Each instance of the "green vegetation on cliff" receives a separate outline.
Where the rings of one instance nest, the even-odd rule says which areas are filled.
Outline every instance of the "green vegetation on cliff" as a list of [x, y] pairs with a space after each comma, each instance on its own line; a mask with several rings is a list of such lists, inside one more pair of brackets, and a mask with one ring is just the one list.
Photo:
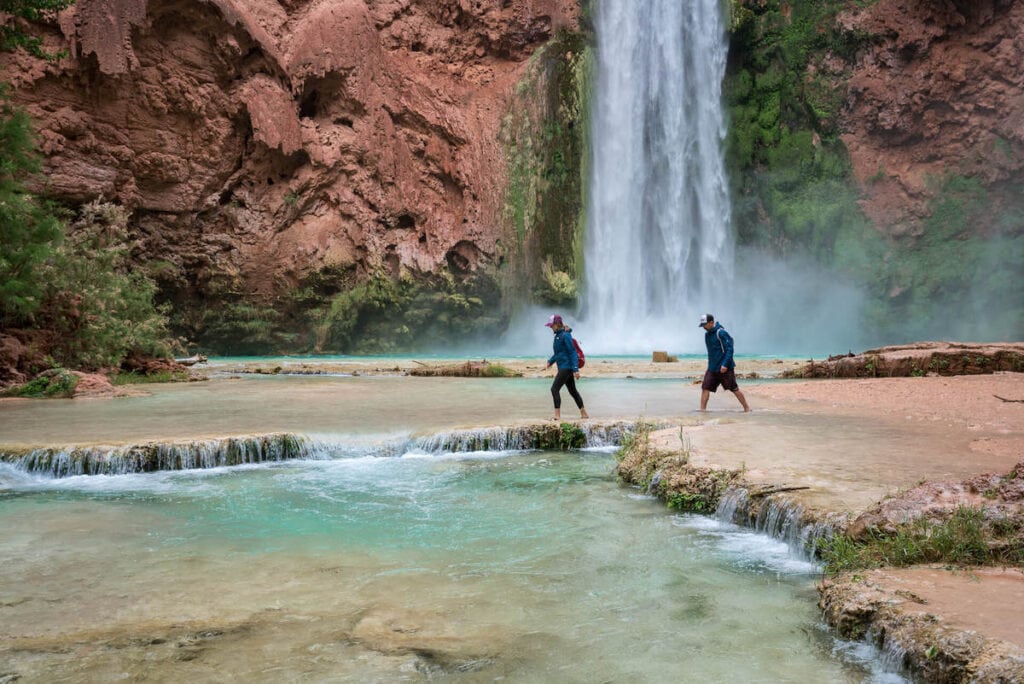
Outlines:
[[729, 65], [724, 90], [730, 122], [725, 158], [731, 173], [734, 221], [740, 243], [765, 249], [777, 254], [807, 256], [848, 276], [861, 276], [884, 252], [884, 245], [856, 204], [860, 192], [852, 178], [847, 152], [839, 137], [839, 116], [843, 94], [842, 84], [848, 73], [828, 71], [820, 63], [826, 54], [839, 58], [829, 63], [847, 64], [866, 37], [835, 29], [834, 16], [847, 3], [836, 0], [792, 4], [775, 0], [748, 7], [734, 1]]
[[1018, 294], [1024, 256], [1024, 192], [1014, 183], [992, 184], [981, 178], [963, 177], [955, 168], [934, 180], [924, 217], [913, 230], [889, 231], [890, 226], [873, 226], [857, 205], [865, 190], [854, 179], [848, 153], [841, 139], [847, 86], [860, 52], [871, 47], [873, 36], [840, 28], [836, 14], [853, 6], [845, 0], [802, 2], [732, 0], [731, 5], [730, 54], [723, 93], [730, 120], [726, 157], [731, 179], [734, 223], [740, 245], [784, 257], [809, 258], [839, 278], [859, 287], [866, 295], [865, 326], [888, 339], [910, 340], [950, 335], [975, 339], [1018, 339], [1024, 331], [1024, 299]]
[[575, 304], [579, 295], [582, 272], [582, 234], [585, 222], [589, 150], [588, 114], [595, 49], [586, 34], [563, 30], [532, 56], [528, 72], [518, 87], [516, 101], [503, 122], [502, 141], [507, 159], [508, 181], [505, 197], [505, 219], [510, 225], [510, 235], [515, 244], [510, 250], [512, 267], [505, 277], [506, 287], [515, 298], [515, 290], [523, 289], [536, 300], [552, 304]]
[[[894, 316], [908, 325], [910, 336], [923, 339], [933, 336], [932, 322], [939, 321], [962, 337], [970, 339], [993, 338], [1019, 339], [1024, 332], [1024, 299], [1021, 295], [1021, 283], [1024, 276], [1024, 186], [990, 187], [977, 178], [951, 175], [933, 181], [933, 195], [919, 235], [901, 239], [885, 256], [876, 290], [878, 297], [885, 298], [887, 306], [874, 309], [875, 316]], [[984, 328], [977, 329], [979, 320]]]
[[245, 296], [239, 283], [226, 279], [212, 283], [199, 302], [186, 303], [174, 319], [174, 328], [204, 350], [226, 355], [255, 355], [289, 351], [354, 354], [406, 352], [426, 348], [451, 348], [476, 335], [492, 335], [503, 326], [499, 287], [487, 272], [457, 278], [447, 270], [437, 274], [417, 276], [404, 272], [396, 278], [382, 271], [360, 277], [353, 267], [327, 267], [307, 274], [297, 286], [283, 288], [283, 294], [275, 298], [257, 301]]
[[47, 58], [52, 58], [60, 56], [46, 53], [43, 49], [41, 39], [26, 32], [21, 22], [31, 22], [41, 20], [47, 13], [55, 13], [68, 7], [73, 4], [73, 0], [0, 0], [0, 15], [7, 15], [0, 27], [0, 51], [12, 51], [19, 48], [23, 48], [35, 56]]

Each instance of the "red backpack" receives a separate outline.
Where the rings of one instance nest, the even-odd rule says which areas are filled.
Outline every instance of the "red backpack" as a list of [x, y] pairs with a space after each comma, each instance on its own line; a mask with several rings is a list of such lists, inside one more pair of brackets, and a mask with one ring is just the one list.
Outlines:
[[578, 341], [573, 337], [572, 339], [574, 347], [578, 356], [578, 367], [581, 369], [585, 366], [585, 355]]

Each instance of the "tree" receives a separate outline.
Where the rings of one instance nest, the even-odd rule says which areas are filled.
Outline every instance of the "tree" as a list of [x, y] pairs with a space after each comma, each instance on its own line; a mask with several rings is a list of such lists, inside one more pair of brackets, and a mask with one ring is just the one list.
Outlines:
[[41, 39], [26, 33], [22, 25], [24, 21], [33, 22], [43, 20], [48, 13], [62, 10], [73, 4], [73, 0], [0, 0], [0, 15], [6, 14], [10, 16], [0, 28], [0, 51], [12, 51], [20, 47], [39, 57], [50, 59], [58, 56], [46, 52], [41, 48], [42, 43]]
[[53, 253], [63, 233], [61, 222], [51, 204], [34, 196], [25, 189], [22, 179], [39, 171], [39, 161], [36, 155], [30, 119], [24, 111], [11, 104], [6, 85], [0, 83], [0, 326], [22, 325], [28, 322], [41, 304], [42, 285], [39, 268]]

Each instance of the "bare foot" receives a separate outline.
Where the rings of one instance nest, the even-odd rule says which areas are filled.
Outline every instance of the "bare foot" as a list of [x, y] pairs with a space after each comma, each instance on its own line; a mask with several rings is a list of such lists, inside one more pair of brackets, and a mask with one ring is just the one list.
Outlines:
[[581, 409], [581, 418], [584, 419], [589, 419], [590, 417], [586, 410], [585, 409]]

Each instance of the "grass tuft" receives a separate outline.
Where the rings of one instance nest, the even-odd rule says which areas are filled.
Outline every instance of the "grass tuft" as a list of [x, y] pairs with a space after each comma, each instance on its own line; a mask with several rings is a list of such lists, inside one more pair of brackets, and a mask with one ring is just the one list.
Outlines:
[[994, 526], [990, 529], [982, 509], [960, 506], [948, 520], [937, 523], [921, 518], [891, 534], [876, 532], [864, 541], [857, 541], [845, 536], [835, 536], [821, 544], [821, 555], [828, 573], [886, 566], [903, 566], [926, 563], [941, 563], [955, 565], [978, 565], [1019, 564], [1024, 562], [1024, 547], [1019, 539], [999, 540], [1004, 533], [1016, 533], [1016, 526]]
[[185, 382], [189, 380], [189, 375], [187, 371], [162, 371], [151, 374], [146, 374], [131, 372], [121, 372], [116, 374], [111, 377], [111, 383], [116, 386], [127, 385], [179, 382]]

